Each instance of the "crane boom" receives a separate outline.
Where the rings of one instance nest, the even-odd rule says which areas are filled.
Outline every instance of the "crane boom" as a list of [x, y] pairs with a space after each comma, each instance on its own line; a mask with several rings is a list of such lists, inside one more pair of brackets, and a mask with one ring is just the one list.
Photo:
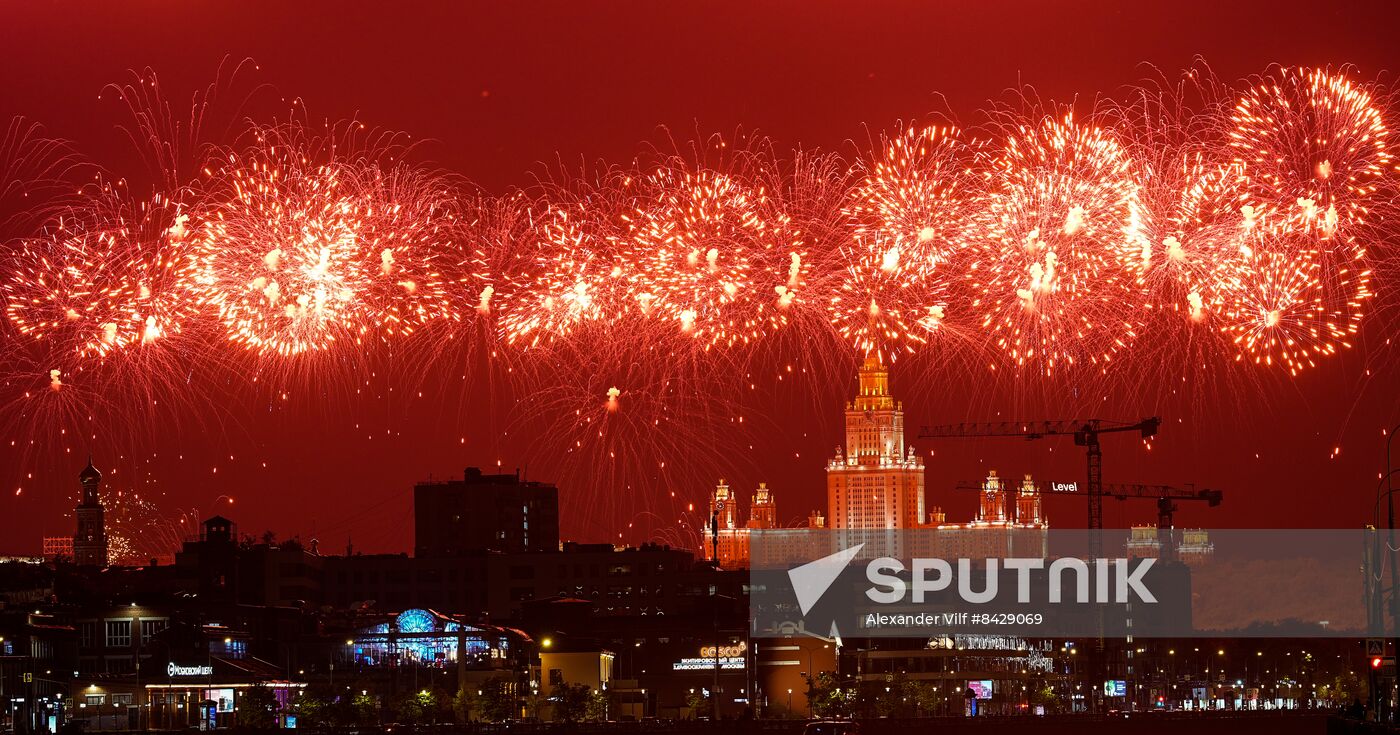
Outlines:
[[921, 427], [919, 438], [1023, 437], [1028, 440], [1060, 435], [1072, 435], [1076, 437], [1076, 444], [1085, 445], [1081, 438], [1087, 438], [1087, 434], [1095, 434], [1139, 431], [1145, 439], [1155, 435], [1160, 426], [1160, 418], [1152, 417], [1136, 422], [1114, 421], [1099, 419], [989, 422], [978, 422], [925, 426]]

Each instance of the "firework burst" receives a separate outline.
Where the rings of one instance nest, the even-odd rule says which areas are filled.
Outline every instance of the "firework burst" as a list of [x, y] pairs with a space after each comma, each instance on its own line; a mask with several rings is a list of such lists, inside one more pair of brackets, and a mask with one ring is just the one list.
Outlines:
[[[531, 453], [568, 481], [615, 501], [601, 515], [636, 517], [623, 499], [660, 488], [683, 503], [738, 464], [754, 420], [738, 398], [790, 380], [803, 401], [847, 379], [852, 362], [868, 355], [901, 360], [926, 385], [944, 385], [943, 373], [1002, 398], [1073, 383], [1075, 402], [1127, 374], [1175, 395], [1193, 375], [1295, 375], [1358, 342], [1375, 281], [1392, 272], [1396, 168], [1386, 123], [1395, 99], [1383, 88], [1354, 80], [1351, 70], [1277, 68], [1232, 90], [1196, 68], [1183, 81], [1140, 90], [1129, 106], [1097, 106], [1087, 118], [1034, 101], [995, 110], [973, 136], [950, 124], [900, 126], [850, 163], [835, 154], [807, 151], [780, 155], [766, 139], [709, 137], [617, 167], [492, 197], [414, 159], [405, 135], [370, 132], [356, 122], [312, 127], [295, 111], [290, 122], [263, 126], [214, 102], [241, 65], [194, 99], [190, 117], [177, 122], [150, 72], [103, 91], [121, 100], [133, 121], [121, 127], [143, 153], [152, 181], [136, 195], [125, 178], [86, 176], [69, 149], [16, 120], [0, 140], [0, 219], [8, 255], [0, 281], [0, 426], [28, 443], [50, 441], [70, 453], [99, 434], [159, 425], [200, 400], [200, 391], [271, 387], [266, 406], [286, 399], [288, 378], [299, 373], [312, 400], [329, 406], [327, 384], [346, 387], [346, 396], [402, 396], [444, 364], [461, 367], [462, 402], [515, 393], [515, 419], [543, 436]], [[674, 517], [675, 506], [643, 509]]]
[[635, 269], [640, 282], [634, 291], [637, 308], [646, 316], [670, 323], [705, 347], [748, 345], [759, 339], [773, 320], [779, 319], [785, 289], [796, 289], [801, 283], [801, 241], [783, 214], [773, 212], [765, 190], [749, 186], [741, 177], [705, 168], [694, 170], [679, 159], [646, 175], [640, 182], [636, 210], [628, 216], [629, 261]]
[[[1318, 360], [1349, 347], [1359, 329], [1364, 303], [1370, 296], [1369, 284], [1370, 274], [1360, 257], [1349, 267], [1337, 267], [1327, 283], [1321, 276], [1324, 269], [1324, 255], [1306, 234], [1298, 232], [1290, 222], [1257, 225], [1241, 243], [1239, 257], [1232, 260], [1220, 277], [1219, 322], [1223, 331], [1231, 337], [1240, 358], [1265, 366], [1282, 365], [1293, 375], [1316, 365]], [[1338, 299], [1337, 292], [1349, 292], [1351, 296]]]
[[452, 233], [458, 220], [451, 190], [435, 177], [391, 163], [383, 166], [371, 155], [339, 159], [334, 139], [307, 137], [301, 128], [260, 129], [250, 150], [229, 153], [205, 188], [214, 198], [200, 214], [198, 282], [223, 322], [231, 341], [257, 353], [285, 357], [359, 344], [377, 335], [382, 338], [408, 335], [437, 319], [457, 319], [449, 297], [450, 279], [440, 271], [439, 257], [455, 239]]
[[836, 330], [860, 352], [890, 358], [910, 351], [947, 329], [949, 316], [963, 304], [954, 302], [953, 286], [965, 273], [965, 251], [980, 229], [975, 170], [980, 161], [980, 144], [966, 142], [955, 127], [909, 128], [881, 139], [880, 151], [863, 164], [865, 175], [846, 207], [855, 237], [841, 246], [844, 264], [839, 292], [831, 298], [831, 319]]
[[1240, 97], [1232, 113], [1229, 140], [1237, 161], [1248, 169], [1251, 193], [1265, 204], [1291, 213], [1300, 226], [1316, 230], [1320, 238], [1331, 239], [1343, 228], [1363, 227], [1370, 217], [1372, 204], [1384, 177], [1392, 165], [1388, 130], [1378, 109], [1375, 91], [1329, 69], [1279, 68], [1256, 80]]
[[624, 252], [626, 231], [620, 218], [626, 174], [611, 171], [600, 185], [575, 180], [551, 189], [545, 201], [524, 214], [528, 225], [515, 259], [514, 273], [506, 274], [501, 307], [497, 315], [498, 327], [508, 343], [515, 346], [540, 347], [571, 336], [578, 328], [605, 327], [608, 322], [635, 317], [631, 292], [634, 274]]
[[970, 305], [983, 314], [982, 325], [997, 346], [1016, 367], [1029, 366], [1044, 373], [1078, 364], [1102, 366], [1135, 337], [1142, 299], [1135, 284], [1143, 255], [1143, 242], [1137, 230], [1142, 208], [1129, 155], [1110, 130], [1078, 121], [1069, 115], [1005, 118], [1006, 144], [985, 175], [988, 230], [979, 238], [970, 281], [976, 293]]

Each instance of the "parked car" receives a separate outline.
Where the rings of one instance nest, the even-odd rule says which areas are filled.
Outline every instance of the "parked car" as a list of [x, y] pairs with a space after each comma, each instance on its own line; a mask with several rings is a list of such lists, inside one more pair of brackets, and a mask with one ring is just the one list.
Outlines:
[[852, 721], [832, 720], [822, 720], [808, 723], [804, 728], [803, 735], [859, 735], [861, 729], [858, 723]]

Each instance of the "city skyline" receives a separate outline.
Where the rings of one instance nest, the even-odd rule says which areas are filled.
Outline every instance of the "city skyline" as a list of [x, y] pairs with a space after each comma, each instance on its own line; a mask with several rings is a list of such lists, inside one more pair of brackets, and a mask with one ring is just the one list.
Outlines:
[[999, 732], [1394, 733], [1400, 720], [1400, 542], [1394, 537], [1400, 446], [1400, 1], [1077, 0], [953, 3], [922, 0], [613, 0], [46, 3], [0, 3], [0, 735], [205, 732], [407, 735], [510, 732], [836, 735]]

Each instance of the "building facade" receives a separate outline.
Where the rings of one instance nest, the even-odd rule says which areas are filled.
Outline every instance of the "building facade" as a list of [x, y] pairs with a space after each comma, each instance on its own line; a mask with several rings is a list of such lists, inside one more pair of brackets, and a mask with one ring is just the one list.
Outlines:
[[559, 544], [559, 513], [558, 490], [554, 485], [524, 480], [518, 474], [485, 474], [478, 468], [466, 468], [462, 480], [433, 481], [416, 484], [414, 492], [415, 534], [415, 557], [442, 557], [482, 551], [509, 553], [555, 551]]
[[777, 528], [775, 499], [771, 490], [762, 481], [754, 492], [750, 502], [749, 519], [744, 525], [739, 524], [740, 513], [736, 496], [722, 478], [710, 497], [708, 524], [709, 532], [704, 540], [702, 556], [725, 569], [746, 569], [750, 561], [751, 538], [753, 530], [767, 530]]
[[827, 465], [829, 527], [839, 530], [872, 531], [917, 527], [924, 522], [924, 464], [911, 447], [905, 447], [903, 407], [890, 395], [888, 370], [876, 357], [868, 357], [858, 372], [858, 393], [854, 400], [847, 403], [845, 412], [846, 440], [844, 448], [839, 448]]

